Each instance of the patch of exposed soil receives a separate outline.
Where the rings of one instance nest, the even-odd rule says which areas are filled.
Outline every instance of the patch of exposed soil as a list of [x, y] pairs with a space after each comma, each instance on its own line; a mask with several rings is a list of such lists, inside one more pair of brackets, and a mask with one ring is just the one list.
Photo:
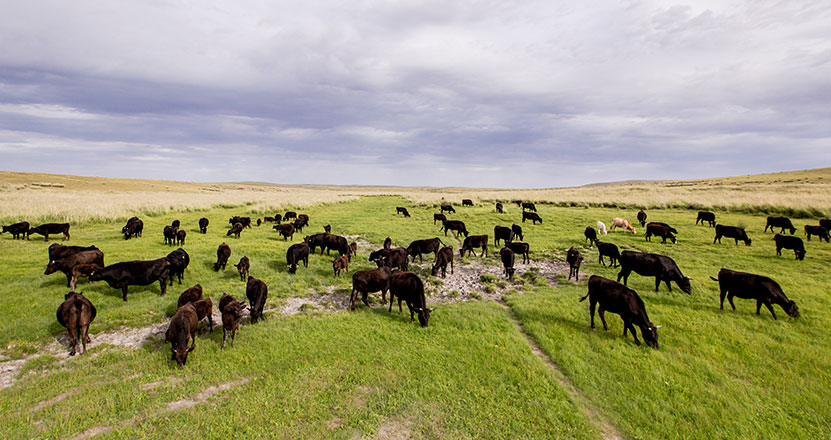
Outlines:
[[293, 315], [304, 312], [317, 310], [338, 311], [346, 310], [349, 305], [349, 296], [351, 291], [344, 289], [339, 289], [334, 286], [329, 286], [326, 293], [321, 293], [315, 294], [305, 297], [295, 297], [287, 298], [279, 310], [283, 315]]
[[112, 431], [113, 428], [109, 426], [97, 426], [91, 428], [76, 436], [71, 439], [74, 440], [85, 440], [98, 435]]
[[168, 411], [174, 411], [190, 407], [198, 404], [203, 403], [213, 396], [224, 391], [226, 391], [234, 387], [242, 385], [246, 383], [251, 379], [247, 378], [243, 378], [243, 379], [209, 387], [199, 393], [190, 399], [184, 399], [168, 403]]
[[411, 428], [412, 422], [405, 420], [387, 420], [385, 424], [379, 427], [376, 434], [373, 438], [377, 440], [403, 440], [411, 438], [413, 433]]

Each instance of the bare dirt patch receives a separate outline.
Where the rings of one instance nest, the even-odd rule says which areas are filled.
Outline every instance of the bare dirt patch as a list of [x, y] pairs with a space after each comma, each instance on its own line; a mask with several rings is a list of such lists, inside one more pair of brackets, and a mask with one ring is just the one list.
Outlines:
[[80, 434], [79, 434], [72, 438], [72, 440], [85, 440], [98, 435], [112, 431], [113, 428], [109, 426], [97, 426], [89, 429]]
[[388, 420], [385, 424], [379, 427], [376, 434], [373, 438], [379, 440], [403, 440], [411, 438], [413, 434], [411, 429], [412, 423], [407, 420]]
[[339, 289], [334, 286], [329, 286], [326, 293], [315, 294], [305, 297], [292, 297], [285, 299], [284, 303], [280, 308], [280, 312], [285, 315], [295, 315], [301, 313], [320, 310], [335, 311], [342, 311], [348, 309], [350, 291], [346, 289]]
[[45, 401], [40, 402], [31, 409], [31, 412], [36, 412], [42, 409], [52, 405], [66, 398], [71, 393], [65, 392], [59, 394], [53, 398]]
[[212, 386], [207, 388], [190, 399], [184, 399], [168, 403], [168, 411], [174, 411], [190, 407], [205, 402], [210, 398], [215, 395], [228, 390], [234, 387], [242, 385], [248, 382], [251, 378], [244, 378], [239, 380], [225, 383], [216, 386]]

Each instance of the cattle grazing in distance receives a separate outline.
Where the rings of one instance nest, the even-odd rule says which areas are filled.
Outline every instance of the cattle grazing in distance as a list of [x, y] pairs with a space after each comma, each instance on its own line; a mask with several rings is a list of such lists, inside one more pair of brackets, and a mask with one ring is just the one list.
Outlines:
[[242, 224], [243, 227], [247, 227], [250, 228], [251, 226], [251, 221], [250, 217], [247, 217], [235, 216], [229, 219], [229, 224], [233, 226], [237, 224], [238, 223]]
[[653, 348], [658, 349], [658, 337], [657, 330], [661, 326], [656, 326], [651, 323], [646, 312], [644, 303], [635, 291], [617, 282], [593, 274], [588, 280], [588, 293], [580, 299], [580, 303], [588, 297], [590, 302], [589, 308], [591, 320], [591, 329], [595, 328], [594, 320], [595, 308], [599, 304], [599, 315], [605, 331], [609, 329], [605, 319], [605, 311], [620, 315], [624, 324], [624, 338], [628, 330], [632, 335], [636, 345], [640, 345], [634, 326], [639, 326], [643, 338], [647, 345]]
[[522, 204], [521, 205], [523, 210], [527, 210], [537, 212], [537, 210], [534, 203], [530, 202], [522, 202]]
[[645, 227], [647, 216], [647, 215], [643, 210], [639, 210], [637, 214], [637, 219], [641, 226], [641, 227]]
[[440, 206], [440, 212], [443, 213], [446, 211], [446, 212], [450, 212], [454, 213], [456, 212], [454, 208], [450, 205], [443, 204], [441, 205]]
[[636, 235], [636, 231], [635, 229], [628, 220], [616, 217], [612, 219], [611, 229], [613, 232], [618, 228], [622, 228], [627, 231], [631, 232]]
[[455, 273], [454, 272], [454, 268], [453, 253], [451, 246], [445, 246], [436, 253], [436, 257], [433, 264], [431, 272], [432, 276], [436, 276], [440, 268], [444, 279], [446, 276], [446, 269], [449, 262], [451, 269], [451, 274]]
[[709, 277], [714, 281], [719, 282], [720, 294], [720, 309], [723, 309], [725, 295], [735, 312], [736, 308], [733, 302], [733, 297], [756, 300], [756, 314], [759, 315], [761, 306], [765, 305], [771, 313], [775, 321], [777, 318], [772, 306], [774, 304], [779, 305], [789, 316], [796, 317], [800, 316], [796, 303], [788, 298], [777, 283], [768, 277], [722, 268], [718, 274], [718, 278]]
[[820, 219], [819, 221], [819, 225], [829, 231], [831, 231], [831, 219]]
[[530, 251], [530, 247], [528, 243], [520, 242], [513, 242], [505, 244], [505, 246], [510, 249], [516, 254], [522, 255], [523, 263], [526, 264], [530, 263], [530, 256], [529, 258]]
[[333, 270], [336, 277], [340, 277], [341, 270], [348, 273], [349, 263], [349, 257], [345, 255], [335, 258], [333, 261]]
[[519, 239], [521, 241], [525, 240], [524, 239], [523, 231], [521, 226], [516, 224], [512, 224], [511, 229], [514, 233], [514, 237]]
[[781, 228], [780, 233], [782, 235], [787, 228], [792, 236], [796, 231], [796, 229], [793, 225], [790, 219], [786, 217], [782, 217], [769, 216], [767, 219], [765, 228], [764, 232], [767, 232], [770, 227], [771, 232], [775, 232], [773, 228]]
[[497, 202], [495, 206], [497, 213], [503, 213], [503, 206], [501, 203]]
[[224, 271], [226, 267], [229, 258], [231, 254], [231, 248], [224, 242], [217, 248], [217, 262], [213, 266], [214, 271], [219, 272], [220, 268]]
[[532, 220], [533, 224], [535, 225], [538, 221], [542, 224], [543, 222], [541, 218], [537, 213], [533, 212], [523, 211], [522, 216], [522, 222], [525, 222], [527, 220]]
[[[165, 335], [165, 342], [171, 342], [171, 360], [175, 360], [181, 369], [186, 363], [188, 355], [195, 347], [195, 340], [198, 318], [195, 309], [192, 304], [188, 303], [179, 308], [171, 320], [169, 327]], [[188, 348], [188, 338], [192, 341], [191, 346]]]
[[433, 215], [434, 221], [434, 226], [438, 220], [439, 221], [443, 222], [447, 220], [446, 216], [444, 214], [436, 213]]
[[98, 250], [98, 248], [94, 245], [86, 247], [80, 246], [65, 246], [58, 243], [54, 243], [48, 247], [49, 262], [68, 257], [69, 256], [76, 253], [92, 250]]
[[481, 248], [483, 257], [488, 255], [488, 235], [479, 235], [477, 236], [467, 236], [464, 241], [462, 246], [460, 249], [460, 256], [464, 257], [465, 250], [477, 257], [474, 250], [476, 248]]
[[583, 260], [583, 256], [578, 250], [573, 247], [568, 249], [566, 261], [568, 262], [570, 269], [568, 280], [571, 280], [572, 276], [574, 276], [575, 280], [579, 282], [579, 269], [581, 264]]
[[740, 240], [744, 242], [746, 246], [751, 246], [752, 240], [747, 235], [745, 229], [740, 227], [717, 224], [715, 227], [716, 234], [714, 238], [713, 245], [717, 242], [721, 243], [721, 237], [734, 238], [736, 246]]
[[386, 237], [383, 244], [383, 249], [390, 249], [391, 247], [391, 239], [390, 237]]
[[176, 236], [177, 245], [182, 247], [185, 243], [186, 235], [187, 235], [186, 231], [182, 229], [183, 230], [178, 230]]
[[201, 300], [203, 297], [203, 287], [199, 284], [190, 287], [181, 293], [177, 301], [177, 309], [181, 307], [186, 304], [195, 302]]
[[453, 230], [467, 237], [469, 234], [463, 221], [456, 220], [448, 220], [443, 222], [442, 228], [444, 231], [446, 237], [449, 230]]
[[408, 211], [405, 207], [396, 207], [396, 214], [398, 214], [400, 213], [404, 215], [404, 217], [410, 217], [410, 215]]
[[662, 238], [662, 243], [666, 243], [666, 240], [669, 238], [673, 244], [677, 243], [677, 240], [670, 229], [666, 226], [662, 224], [651, 222], [646, 225], [646, 230], [645, 237], [646, 241], [651, 241], [651, 238], [653, 235]]
[[596, 243], [599, 254], [599, 262], [605, 267], [604, 256], [608, 256], [610, 260], [610, 264], [613, 267], [618, 267], [618, 263], [620, 256], [620, 252], [618, 247], [614, 243], [610, 243], [598, 241]]
[[65, 300], [58, 308], [56, 313], [57, 321], [61, 325], [67, 329], [69, 336], [71, 349], [70, 356], [76, 355], [78, 341], [81, 341], [83, 352], [86, 353], [86, 344], [91, 341], [88, 332], [91, 323], [96, 317], [97, 311], [94, 305], [80, 292], [71, 291], [65, 295]]
[[278, 213], [274, 215], [274, 222], [280, 224], [283, 219], [282, 215]]
[[350, 310], [354, 310], [358, 292], [362, 294], [362, 302], [368, 307], [370, 307], [368, 301], [368, 294], [380, 291], [382, 295], [382, 304], [386, 304], [386, 294], [389, 288], [389, 279], [392, 273], [389, 267], [383, 266], [376, 269], [368, 270], [363, 270], [355, 272], [352, 277], [352, 291], [350, 297]]
[[274, 217], [270, 216], [264, 216], [263, 218], [263, 222], [273, 222], [275, 221]]
[[179, 220], [177, 219], [178, 220], [174, 220], [171, 224], [172, 227], [177, 230], [179, 229], [181, 224]]
[[354, 241], [349, 244], [350, 252], [353, 255], [357, 255], [357, 253], [358, 247], [357, 242]]
[[327, 233], [331, 233], [331, 226], [332, 225], [328, 224], [324, 226], [324, 232]]
[[396, 272], [391, 275], [389, 283], [390, 301], [389, 311], [391, 313], [393, 296], [398, 298], [399, 312], [402, 311], [401, 304], [402, 300], [407, 304], [411, 314], [411, 322], [414, 322], [414, 313], [417, 313], [419, 324], [423, 327], [427, 327], [430, 315], [433, 310], [426, 307], [426, 302], [423, 283], [421, 279], [415, 274], [411, 272]]
[[424, 262], [422, 255], [428, 253], [434, 253], [434, 257], [435, 257], [441, 245], [444, 245], [437, 236], [436, 238], [429, 239], [415, 240], [406, 248], [407, 252], [412, 258], [413, 263], [418, 255], [420, 262]]
[[198, 223], [200, 230], [201, 233], [205, 234], [207, 231], [207, 226], [209, 225], [209, 221], [207, 218], [203, 217], [201, 218], [200, 218]]
[[522, 205], [522, 201], [520, 200], [513, 200], [512, 203], [514, 203], [517, 207], [521, 207]]
[[252, 324], [256, 323], [259, 319], [264, 319], [263, 310], [267, 299], [268, 287], [264, 282], [249, 275], [246, 287], [246, 296], [248, 300], [251, 320]]
[[257, 220], [257, 223], [256, 223], [258, 227], [261, 226], [262, 222], [262, 221], [259, 217]]
[[63, 272], [67, 279], [67, 286], [73, 291], [75, 290], [77, 279], [82, 276], [89, 276], [95, 269], [104, 267], [104, 253], [97, 249], [93, 249], [75, 253], [64, 258], [50, 261], [44, 273], [46, 276], [59, 271]]
[[714, 212], [704, 211], [699, 211], [697, 215], [696, 224], [697, 225], [701, 224], [708, 223], [710, 227], [715, 227], [716, 223], [716, 218]]
[[293, 224], [295, 231], [300, 232], [302, 232], [303, 228], [306, 226], [303, 220], [298, 218], [297, 220], [296, 218]]
[[293, 235], [295, 231], [294, 225], [289, 223], [284, 224], [280, 224], [273, 226], [273, 227], [279, 234], [283, 236], [286, 241], [291, 238], [293, 241]]
[[70, 232], [69, 234], [70, 224], [68, 223], [46, 223], [38, 226], [34, 228], [30, 228], [27, 233], [29, 236], [33, 233], [39, 234], [44, 236], [47, 242], [50, 234], [63, 234], [63, 240], [70, 240]]
[[235, 334], [238, 328], [242, 316], [242, 312], [247, 306], [243, 303], [239, 303], [231, 296], [224, 292], [220, 299], [219, 308], [222, 317], [223, 331], [223, 339], [221, 349], [225, 349], [226, 339], [229, 332], [231, 336], [231, 346], [234, 347]]
[[238, 264], [234, 265], [237, 269], [240, 275], [241, 281], [245, 281], [249, 275], [250, 265], [250, 261], [247, 256], [243, 256], [240, 260]]
[[213, 319], [212, 311], [213, 305], [211, 298], [203, 298], [192, 303], [197, 315], [197, 324], [207, 318], [209, 326], [209, 331], [212, 332], [214, 324]]
[[802, 239], [798, 237], [777, 234], [773, 237], [776, 244], [777, 255], [781, 257], [781, 249], [790, 249], [794, 250], [796, 260], [804, 260], [806, 253]]
[[513, 231], [508, 227], [504, 227], [498, 225], [494, 227], [494, 241], [495, 247], [498, 247], [500, 240], [506, 243], [510, 243], [513, 239]]
[[586, 240], [589, 241], [589, 246], [592, 247], [597, 240], [597, 232], [593, 227], [589, 226], [588, 225], [584, 231], [584, 235]]
[[674, 281], [684, 293], [691, 294], [690, 278], [683, 275], [674, 260], [669, 257], [657, 254], [629, 251], [623, 251], [619, 259], [621, 268], [617, 278], [618, 282], [622, 277], [626, 286], [628, 277], [632, 271], [643, 276], [656, 277], [655, 291], [657, 291], [662, 281], [666, 283], [669, 291], [671, 291], [670, 281]]
[[172, 226], [168, 225], [163, 227], [163, 233], [164, 243], [172, 247], [176, 239], [176, 230]]
[[184, 274], [184, 270], [189, 266], [189, 255], [183, 248], [179, 248], [169, 253], [165, 258], [170, 262], [169, 271], [169, 280], [171, 287], [173, 284], [173, 278], [176, 276], [180, 285], [182, 284], [182, 279]]
[[463, 199], [462, 202], [462, 206], [473, 206], [473, 203], [471, 199]]
[[310, 217], [306, 214], [298, 214], [296, 219], [296, 223], [300, 221], [301, 227], [309, 226]]
[[159, 281], [161, 290], [160, 295], [164, 296], [166, 292], [166, 282], [169, 275], [170, 262], [165, 258], [160, 258], [155, 260], [137, 261], [131, 261], [116, 263], [95, 271], [89, 277], [90, 281], [106, 281], [110, 287], [122, 290], [122, 300], [127, 301], [128, 286], [132, 285], [145, 286]]
[[809, 225], [805, 225], [804, 230], [808, 241], [810, 241], [812, 235], [816, 235], [822, 242], [823, 238], [828, 243], [831, 239], [829, 237], [829, 233], [827, 229], [821, 226]]
[[603, 222], [599, 221], [597, 223], [597, 228], [598, 234], [607, 235], [607, 231], [606, 226]]
[[297, 217], [297, 213], [293, 211], [286, 211], [283, 216], [283, 220], [287, 221], [290, 219], [296, 219]]
[[507, 279], [511, 279], [515, 272], [514, 263], [515, 265], [515, 253], [509, 248], [505, 247], [500, 250], [500, 259], [503, 265], [503, 272]]
[[126, 224], [122, 229], [122, 234], [124, 235], [125, 241], [133, 237], [140, 237], [143, 230], [143, 222], [139, 218], [134, 216], [129, 219]]
[[243, 224], [238, 222], [238, 223], [234, 224], [232, 228], [231, 228], [227, 231], [226, 236], [230, 236], [233, 234], [236, 239], [240, 238], [240, 235], [244, 227]]
[[6, 225], [2, 226], [2, 233], [10, 232], [13, 238], [14, 239], [18, 239], [21, 235], [28, 240], [29, 236], [29, 223], [24, 221], [10, 225]]
[[288, 248], [286, 255], [286, 259], [290, 274], [295, 274], [297, 269], [298, 263], [303, 262], [305, 267], [308, 267], [309, 251], [308, 243], [302, 242], [300, 243], [294, 244]]

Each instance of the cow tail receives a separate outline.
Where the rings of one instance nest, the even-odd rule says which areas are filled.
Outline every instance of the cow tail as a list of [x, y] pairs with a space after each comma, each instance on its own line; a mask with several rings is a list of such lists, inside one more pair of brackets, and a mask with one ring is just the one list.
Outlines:
[[590, 290], [586, 295], [579, 300], [579, 302], [582, 302], [587, 299], [590, 294]]
[[709, 278], [714, 281], [719, 282], [720, 280], [711, 276]]

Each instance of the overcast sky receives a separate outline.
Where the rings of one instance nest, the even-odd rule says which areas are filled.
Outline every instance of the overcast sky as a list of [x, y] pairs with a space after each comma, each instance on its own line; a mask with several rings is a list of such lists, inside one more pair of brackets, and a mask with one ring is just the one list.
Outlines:
[[631, 179], [695, 178], [831, 166], [831, 3], [824, 1], [692, 1], [685, 3], [650, 1], [306, 1], [52, 1], [4, 1], [0, 29], [0, 169], [105, 176], [207, 181], [260, 181], [298, 183], [511, 187], [549, 187]]

